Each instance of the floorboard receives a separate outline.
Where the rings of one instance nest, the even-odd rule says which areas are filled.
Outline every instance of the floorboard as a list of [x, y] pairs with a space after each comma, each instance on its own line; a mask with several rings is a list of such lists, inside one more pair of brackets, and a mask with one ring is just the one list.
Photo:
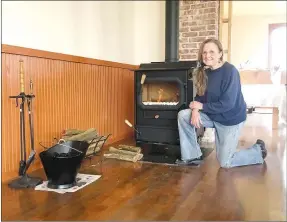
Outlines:
[[[258, 137], [265, 140], [268, 150], [268, 155], [264, 164], [251, 166], [233, 168], [228, 170], [220, 168], [216, 159], [216, 151], [212, 152], [200, 167], [182, 167], [169, 165], [140, 162], [134, 163], [110, 159], [105, 159], [101, 165], [99, 156], [84, 162], [80, 173], [102, 174], [99, 180], [74, 193], [59, 194], [52, 192], [35, 191], [31, 189], [27, 190], [11, 190], [6, 184], [2, 184], [2, 220], [132, 220], [210, 220], [279, 221], [286, 220], [286, 128], [272, 129], [272, 115], [266, 114], [250, 114], [240, 139], [240, 145], [242, 149], [253, 144]], [[44, 172], [40, 170], [32, 173], [45, 178]], [[132, 138], [118, 143], [134, 144]]]

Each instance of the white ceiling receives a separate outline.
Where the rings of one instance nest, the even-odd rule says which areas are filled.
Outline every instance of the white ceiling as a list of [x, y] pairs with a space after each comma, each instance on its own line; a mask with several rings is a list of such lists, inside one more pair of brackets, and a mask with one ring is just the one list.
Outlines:
[[[284, 1], [232, 1], [233, 15], [233, 16], [254, 15], [286, 15], [286, 11], [287, 3]], [[224, 14], [227, 15], [228, 13], [228, 1], [224, 1]]]

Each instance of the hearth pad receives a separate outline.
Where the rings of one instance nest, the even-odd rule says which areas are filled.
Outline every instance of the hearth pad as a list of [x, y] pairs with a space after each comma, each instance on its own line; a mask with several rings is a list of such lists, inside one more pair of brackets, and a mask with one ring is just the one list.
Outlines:
[[[143, 158], [141, 161], [146, 162], [156, 163], [169, 164], [175, 164], [176, 159], [180, 159], [181, 154], [180, 153], [180, 147], [177, 145], [171, 145], [157, 144], [145, 143], [141, 143], [136, 146], [140, 146], [142, 150]], [[201, 149], [203, 156], [203, 160], [215, 149], [213, 148], [207, 148], [201, 147]]]

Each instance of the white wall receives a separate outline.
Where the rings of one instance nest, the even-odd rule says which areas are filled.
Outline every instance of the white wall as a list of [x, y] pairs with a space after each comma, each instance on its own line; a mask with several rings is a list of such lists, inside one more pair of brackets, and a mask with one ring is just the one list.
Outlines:
[[135, 36], [134, 35], [135, 42], [135, 59], [137, 64], [144, 62], [156, 62], [165, 60], [165, 1], [134, 1], [134, 10], [136, 14], [134, 23], [135, 29], [134, 28]]
[[112, 61], [133, 64], [138, 64], [143, 62], [160, 61], [164, 61], [164, 1], [158, 1], [67, 1], [4, 1], [2, 7], [2, 44], [6, 44], [61, 53], [92, 58]]
[[239, 64], [249, 60], [253, 61], [254, 66], [261, 68], [268, 68], [268, 46], [269, 28], [269, 24], [276, 23], [286, 23], [286, 15], [259, 15], [253, 16], [249, 15], [241, 16], [232, 16], [232, 24], [231, 47], [231, 61], [234, 65], [238, 66]]
[[[241, 1], [233, 0], [232, 3], [233, 7], [232, 11], [234, 16], [240, 16], [253, 15], [251, 16], [258, 15], [265, 15], [265, 16], [269, 15], [273, 15], [286, 14], [286, 9], [287, 5], [286, 2], [281, 0], [277, 1], [273, 0], [269, 1]], [[225, 3], [228, 7], [228, 3], [225, 2], [229, 2], [228, 1], [224, 1]], [[227, 16], [227, 12], [225, 12], [226, 14], [225, 15]]]
[[76, 3], [64, 2], [33, 2], [31, 1], [27, 2], [23, 1], [17, 2], [10, 2], [6, 1], [2, 3], [2, 44], [8, 44], [25, 47], [52, 51], [57, 52], [62, 52], [70, 54], [76, 53], [77, 46], [76, 43], [77, 36], [75, 10]]
[[[0, 20], [0, 36], [2, 36], [2, 13], [1, 13]], [[1, 130], [0, 137], [0, 149], [2, 150], [2, 138], [1, 135], [2, 137], [2, 132]], [[2, 79], [1, 77], [0, 83], [0, 87], [1, 97], [2, 95]], [[2, 166], [1, 162], [2, 160], [2, 153], [1, 155], [2, 151], [0, 154], [0, 169], [2, 173], [1, 165]], [[2, 118], [2, 103], [0, 103], [0, 115]], [[0, 64], [2, 68], [2, 53], [0, 53]], [[1, 3], [3, 2], [0, 2], [0, 12], [3, 12], [2, 11], [2, 5]], [[1, 196], [1, 192], [0, 190], [0, 194]]]

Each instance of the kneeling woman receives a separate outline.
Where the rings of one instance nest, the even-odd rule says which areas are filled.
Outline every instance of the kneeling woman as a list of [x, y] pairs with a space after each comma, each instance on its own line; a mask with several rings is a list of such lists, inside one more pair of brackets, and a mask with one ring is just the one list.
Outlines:
[[180, 139], [181, 153], [181, 160], [177, 160], [177, 164], [186, 165], [197, 163], [202, 159], [202, 153], [198, 144], [195, 129], [201, 126], [208, 128], [215, 128], [216, 150], [217, 158], [221, 167], [228, 168], [247, 165], [258, 164], [262, 164], [267, 154], [263, 140], [257, 140], [255, 144], [249, 148], [236, 151], [240, 132], [246, 119], [246, 105], [241, 90], [241, 86], [239, 72], [232, 64], [223, 61], [223, 51], [221, 43], [217, 40], [213, 39], [207, 39], [202, 44], [199, 50], [198, 59], [200, 61], [195, 73], [196, 81], [197, 94], [194, 101], [190, 103], [190, 109], [183, 110], [178, 113], [178, 123]]

